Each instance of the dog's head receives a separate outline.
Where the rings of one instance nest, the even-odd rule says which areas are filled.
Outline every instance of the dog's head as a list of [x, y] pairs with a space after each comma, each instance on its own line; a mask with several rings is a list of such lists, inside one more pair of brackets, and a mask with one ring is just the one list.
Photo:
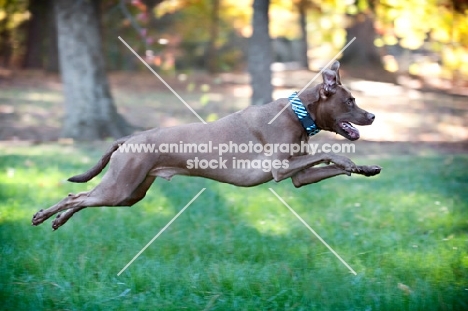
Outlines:
[[374, 114], [368, 112], [358, 107], [350, 91], [341, 84], [339, 72], [340, 63], [336, 60], [330, 69], [325, 69], [322, 74], [323, 82], [315, 87], [306, 90], [299, 96], [319, 128], [325, 130], [337, 133], [352, 141], [359, 139], [360, 136], [359, 131], [352, 125], [368, 125], [372, 124], [375, 118]]

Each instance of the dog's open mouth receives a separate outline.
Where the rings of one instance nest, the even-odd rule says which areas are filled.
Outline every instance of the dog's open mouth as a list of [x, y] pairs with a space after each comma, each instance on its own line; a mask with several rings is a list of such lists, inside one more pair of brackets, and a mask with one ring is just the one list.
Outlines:
[[357, 129], [349, 122], [345, 121], [341, 121], [340, 123], [339, 121], [339, 127], [344, 131], [345, 135], [345, 137], [351, 140], [355, 140], [359, 139], [360, 135], [358, 129]]

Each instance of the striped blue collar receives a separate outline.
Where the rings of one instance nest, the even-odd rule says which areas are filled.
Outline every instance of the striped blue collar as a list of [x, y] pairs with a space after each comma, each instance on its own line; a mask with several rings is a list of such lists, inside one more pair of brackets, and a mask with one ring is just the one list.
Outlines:
[[305, 107], [302, 103], [298, 96], [298, 92], [294, 92], [293, 94], [289, 96], [289, 99], [291, 103], [292, 107], [292, 109], [296, 115], [309, 136], [312, 136], [320, 132], [320, 129], [319, 129], [310, 115], [307, 111]]

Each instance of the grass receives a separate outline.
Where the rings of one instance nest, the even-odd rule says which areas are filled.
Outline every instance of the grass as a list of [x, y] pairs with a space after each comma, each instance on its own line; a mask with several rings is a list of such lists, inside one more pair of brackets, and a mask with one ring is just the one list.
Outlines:
[[[86, 169], [98, 159], [100, 152], [90, 147], [43, 145], [30, 148], [13, 148], [0, 151], [0, 298], [3, 310], [468, 310], [468, 176], [468, 155], [399, 156], [371, 160], [385, 167], [383, 173], [375, 178], [339, 177], [296, 190], [289, 181], [245, 189], [201, 179], [176, 177], [170, 183], [158, 179], [144, 200], [133, 207], [89, 208], [75, 215], [64, 227], [52, 233], [50, 220], [37, 228], [29, 223], [34, 213], [55, 203], [69, 192], [78, 192], [91, 188], [97, 181], [85, 185], [66, 183], [65, 179]], [[357, 277], [350, 273], [269, 191], [270, 186], [293, 208], [358, 272]], [[116, 275], [152, 237], [203, 187], [208, 188], [120, 277]]]

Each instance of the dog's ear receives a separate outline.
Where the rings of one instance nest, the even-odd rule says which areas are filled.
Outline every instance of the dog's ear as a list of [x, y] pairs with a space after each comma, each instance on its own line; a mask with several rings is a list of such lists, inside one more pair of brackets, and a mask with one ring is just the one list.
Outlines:
[[327, 69], [326, 69], [322, 72], [323, 84], [322, 82], [322, 87], [320, 91], [320, 97], [325, 100], [328, 96], [332, 95], [336, 92], [337, 84], [337, 73], [334, 71]]
[[340, 65], [339, 61], [336, 61], [332, 64], [331, 69], [333, 71], [335, 71], [336, 75], [336, 81], [338, 85], [342, 85], [339, 72]]

